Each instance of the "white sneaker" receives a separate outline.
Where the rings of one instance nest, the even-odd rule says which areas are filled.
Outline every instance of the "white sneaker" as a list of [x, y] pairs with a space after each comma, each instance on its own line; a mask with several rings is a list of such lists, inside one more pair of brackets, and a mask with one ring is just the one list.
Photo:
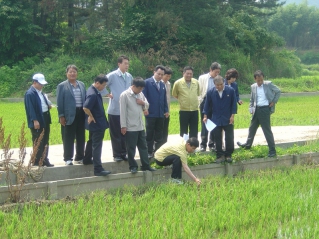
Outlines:
[[179, 180], [181, 179], [175, 179], [173, 178], [169, 180], [171, 181], [169, 182], [180, 185], [184, 184], [183, 181]]
[[64, 164], [69, 166], [74, 164], [71, 162], [73, 161], [69, 160], [65, 162], [66, 163]]

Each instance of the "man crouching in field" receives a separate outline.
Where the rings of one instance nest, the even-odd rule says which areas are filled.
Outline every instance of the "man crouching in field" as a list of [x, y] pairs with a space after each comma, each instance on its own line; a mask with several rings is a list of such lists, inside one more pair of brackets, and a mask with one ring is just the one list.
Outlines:
[[201, 181], [194, 175], [190, 169], [187, 164], [187, 157], [188, 153], [193, 153], [198, 146], [199, 146], [199, 142], [197, 138], [192, 137], [185, 142], [183, 138], [174, 143], [166, 143], [162, 146], [156, 151], [154, 156], [156, 163], [160, 166], [164, 166], [173, 165], [171, 177], [171, 182], [178, 184], [184, 184], [181, 180], [182, 176], [182, 167], [189, 176], [199, 185], [201, 184]]

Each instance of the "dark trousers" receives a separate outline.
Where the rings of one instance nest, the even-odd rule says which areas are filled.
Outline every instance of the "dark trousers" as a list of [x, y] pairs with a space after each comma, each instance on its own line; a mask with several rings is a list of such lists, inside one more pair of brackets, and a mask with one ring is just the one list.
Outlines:
[[264, 135], [268, 144], [269, 149], [269, 153], [276, 153], [274, 138], [271, 128], [270, 119], [270, 109], [267, 105], [266, 107], [256, 108], [254, 115], [251, 120], [248, 137], [246, 143], [247, 146], [252, 146], [256, 132], [259, 126], [260, 125], [261, 125]]
[[195, 111], [179, 111], [180, 130], [180, 135], [182, 138], [184, 134], [188, 134], [189, 131], [189, 138], [193, 137], [198, 138], [198, 110]]
[[165, 116], [164, 118], [163, 133], [163, 140], [162, 142], [163, 144], [167, 142], [168, 138], [169, 129], [169, 125], [170, 117], [166, 118]]
[[[216, 150], [217, 158], [222, 157], [220, 156], [231, 157], [234, 150], [234, 126], [233, 124], [229, 124], [225, 126], [218, 126], [213, 130], [214, 132], [216, 146]], [[222, 143], [223, 137], [222, 133], [223, 129], [225, 132], [225, 151], [223, 151], [222, 147]]]
[[74, 152], [74, 140], [76, 140], [76, 154], [74, 160], [77, 161], [82, 160], [84, 156], [85, 138], [85, 114], [82, 108], [77, 108], [76, 111], [76, 115], [74, 120], [72, 124], [70, 125], [61, 126], [61, 130], [63, 145], [64, 152], [63, 157], [64, 155], [64, 161], [73, 160]]
[[[207, 130], [204, 121], [203, 123], [203, 118], [204, 114], [202, 113], [204, 108], [205, 100], [203, 100], [203, 101], [200, 105], [201, 124], [201, 147], [202, 147], [206, 148], [207, 146], [208, 136], [209, 132]], [[215, 145], [214, 130], [210, 132], [208, 146], [209, 148], [213, 148]]]
[[87, 142], [86, 143], [85, 150], [85, 154], [83, 160], [83, 164], [90, 164], [92, 161], [93, 160], [92, 155], [92, 134], [90, 130], [89, 132], [89, 138]]
[[139, 167], [138, 166], [136, 160], [134, 159], [136, 151], [136, 146], [138, 149], [142, 166], [141, 165], [142, 170], [144, 167], [145, 169], [149, 168], [148, 151], [146, 140], [145, 131], [143, 130], [141, 131], [127, 131], [125, 135], [126, 140], [126, 144], [128, 155], [128, 159], [129, 167], [130, 169]]
[[119, 157], [126, 156], [127, 153], [125, 141], [125, 134], [124, 136], [121, 132], [120, 117], [119, 115], [114, 115], [108, 114], [109, 128], [113, 153], [113, 157]]
[[165, 166], [172, 165], [172, 171], [171, 178], [180, 179], [182, 178], [182, 163], [180, 157], [176, 155], [172, 155], [168, 156], [161, 162], [157, 160], [156, 161], [157, 165], [161, 166]]
[[146, 142], [147, 140], [148, 153], [151, 154], [157, 150], [163, 143], [163, 133], [164, 121], [164, 117], [162, 118], [153, 118], [147, 117], [146, 120]]
[[89, 131], [89, 139], [87, 142], [85, 152], [85, 156], [83, 160], [83, 164], [89, 163], [92, 159], [93, 157], [94, 172], [96, 173], [100, 172], [104, 170], [102, 166], [101, 158], [103, 141], [105, 130], [100, 130], [102, 131]]
[[44, 130], [44, 134], [42, 139], [39, 145], [34, 164], [39, 164], [39, 162], [45, 150], [45, 146], [47, 146], [46, 151], [46, 153], [43, 158], [43, 161], [47, 159], [48, 157], [49, 145], [50, 125], [50, 115], [48, 111], [43, 113], [44, 120], [45, 126], [44, 128], [41, 128], [37, 130], [33, 128], [30, 128], [32, 136], [32, 141], [34, 145], [35, 143], [35, 142], [39, 137], [43, 130]]

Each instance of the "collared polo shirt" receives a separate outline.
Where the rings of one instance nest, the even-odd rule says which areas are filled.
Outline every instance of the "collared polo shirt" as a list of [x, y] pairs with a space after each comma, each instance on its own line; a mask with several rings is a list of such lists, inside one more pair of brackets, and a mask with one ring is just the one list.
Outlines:
[[87, 130], [92, 131], [99, 131], [107, 129], [109, 125], [107, 121], [103, 105], [102, 97], [99, 91], [92, 85], [88, 88], [87, 92], [87, 96], [84, 104], [83, 107], [89, 109], [91, 112], [96, 122], [97, 123], [91, 122], [89, 125], [87, 121], [88, 115], [86, 115], [86, 119], [85, 124]]
[[155, 153], [154, 158], [159, 161], [161, 162], [167, 157], [171, 155], [175, 155], [179, 156], [182, 162], [183, 163], [187, 165], [187, 159], [188, 153], [186, 150], [186, 142], [183, 140], [185, 139], [180, 138], [180, 139], [173, 143], [172, 142], [166, 143], [159, 148]]
[[[119, 102], [120, 94], [124, 91], [128, 89], [132, 84], [133, 79], [131, 74], [127, 72], [123, 73], [118, 69], [106, 75], [108, 79], [107, 86], [112, 94], [113, 95], [113, 99], [109, 99], [109, 103], [108, 108], [107, 110], [108, 114], [115, 115], [120, 115], [120, 107]], [[106, 89], [102, 91], [100, 92], [103, 96], [109, 93]]]
[[191, 79], [191, 83], [189, 88], [188, 86], [184, 78], [184, 77], [175, 82], [173, 88], [172, 94], [176, 99], [177, 97], [180, 106], [180, 110], [183, 111], [194, 111], [198, 110], [198, 97], [200, 93], [199, 92], [199, 85], [197, 80], [193, 78]]

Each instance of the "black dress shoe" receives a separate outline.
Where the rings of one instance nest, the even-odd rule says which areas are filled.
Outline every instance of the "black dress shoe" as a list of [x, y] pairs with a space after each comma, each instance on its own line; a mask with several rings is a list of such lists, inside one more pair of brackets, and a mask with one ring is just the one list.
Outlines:
[[277, 156], [276, 153], [270, 153], [269, 152], [268, 157], [276, 157]]
[[122, 157], [113, 157], [113, 159], [116, 163], [117, 162], [123, 161]]
[[83, 161], [83, 165], [92, 165], [93, 163], [92, 159], [91, 161]]
[[54, 167], [54, 164], [51, 164], [49, 161], [49, 159], [45, 159], [43, 162], [43, 166], [50, 167]]
[[240, 142], [237, 142], [237, 145], [242, 148], [246, 149], [250, 149], [251, 147], [252, 146], [247, 146], [247, 145]]
[[94, 172], [94, 175], [97, 176], [106, 176], [112, 172], [105, 170], [104, 171], [98, 172]]
[[224, 156], [221, 157], [216, 159], [214, 163], [219, 163], [217, 164], [224, 163], [226, 161]]
[[130, 171], [133, 175], [134, 174], [138, 172], [137, 168], [131, 168]]
[[226, 160], [227, 163], [232, 163], [233, 161], [234, 160], [230, 157], [227, 157]]
[[145, 168], [141, 167], [141, 171], [156, 171], [156, 169], [149, 166], [150, 167]]
[[128, 157], [126, 155], [122, 155], [121, 157], [124, 161], [128, 161]]

